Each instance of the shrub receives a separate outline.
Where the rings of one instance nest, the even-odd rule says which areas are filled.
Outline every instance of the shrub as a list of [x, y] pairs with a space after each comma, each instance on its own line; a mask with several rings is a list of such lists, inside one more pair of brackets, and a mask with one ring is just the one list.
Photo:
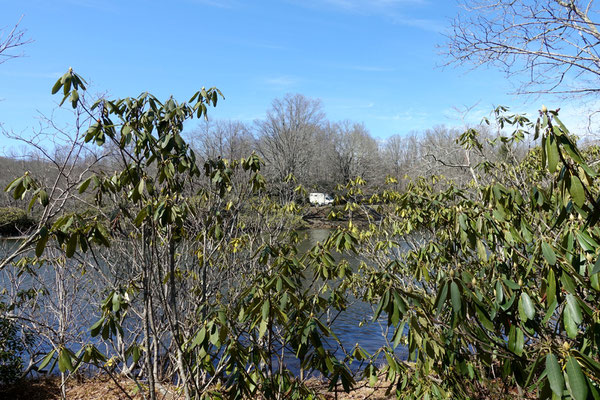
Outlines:
[[0, 384], [10, 384], [17, 380], [21, 374], [23, 367], [23, 361], [21, 357], [21, 353], [24, 349], [23, 343], [20, 340], [16, 323], [15, 322], [4, 317], [0, 316]]
[[30, 229], [35, 224], [35, 220], [24, 210], [16, 207], [0, 207], [0, 235], [7, 236], [20, 234]]

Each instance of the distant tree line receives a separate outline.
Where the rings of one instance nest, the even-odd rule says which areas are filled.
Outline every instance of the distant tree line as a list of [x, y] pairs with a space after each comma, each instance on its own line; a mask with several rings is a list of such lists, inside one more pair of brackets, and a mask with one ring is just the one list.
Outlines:
[[[327, 119], [320, 100], [309, 98], [301, 94], [289, 94], [274, 100], [264, 118], [250, 123], [240, 121], [207, 119], [184, 134], [202, 161], [221, 158], [230, 160], [237, 159], [256, 153], [264, 164], [262, 170], [267, 181], [269, 193], [279, 199], [281, 203], [306, 200], [302, 194], [295, 190], [300, 184], [308, 191], [319, 191], [333, 193], [338, 185], [345, 185], [359, 177], [365, 180], [368, 189], [379, 187], [391, 179], [397, 189], [404, 188], [408, 182], [418, 177], [442, 174], [459, 183], [466, 183], [473, 177], [468, 165], [474, 161], [457, 140], [462, 129], [439, 125], [420, 131], [392, 135], [384, 139], [374, 138], [364, 123], [347, 120], [334, 122]], [[54, 148], [43, 153], [39, 145], [34, 151], [13, 149], [7, 157], [0, 158], [0, 185], [4, 188], [27, 169], [50, 182], [55, 180], [68, 145], [62, 146], [60, 142], [54, 142]], [[101, 154], [91, 150], [80, 158], [81, 168], [94, 163], [97, 168], [108, 168], [117, 161], [110, 145]], [[491, 140], [498, 134], [493, 127], [484, 124], [474, 126], [486, 140]], [[18, 202], [5, 192], [0, 195], [0, 207], [16, 206]], [[479, 159], [502, 156], [481, 148]], [[522, 157], [527, 146], [523, 145], [514, 156]]]
[[[396, 182], [396, 188], [403, 188], [410, 179], [443, 173], [448, 177], [465, 182], [471, 179], [466, 152], [457, 141], [462, 130], [443, 126], [435, 126], [420, 132], [413, 131], [406, 134], [395, 134], [383, 139], [374, 138], [364, 123], [347, 120], [336, 122], [327, 119], [320, 100], [309, 98], [301, 94], [289, 94], [274, 100], [264, 119], [248, 123], [239, 121], [207, 120], [188, 133], [189, 141], [203, 159], [223, 158], [232, 159], [247, 156], [253, 152], [259, 155], [264, 163], [263, 173], [271, 185], [270, 194], [279, 196], [282, 202], [299, 199], [294, 190], [299, 184], [309, 191], [334, 192], [337, 185], [345, 185], [359, 177], [365, 180], [369, 188], [379, 187], [389, 178]], [[487, 124], [476, 127], [485, 138], [491, 139], [495, 135]]]

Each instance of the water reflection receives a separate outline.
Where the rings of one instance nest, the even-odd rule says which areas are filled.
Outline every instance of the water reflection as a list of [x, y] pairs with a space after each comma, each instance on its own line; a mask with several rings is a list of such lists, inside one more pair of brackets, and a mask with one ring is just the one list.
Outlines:
[[[393, 326], [387, 332], [387, 316], [382, 316], [379, 321], [373, 321], [374, 310], [371, 305], [358, 299], [353, 299], [348, 308], [337, 315], [332, 312], [329, 316], [333, 321], [331, 328], [340, 340], [346, 351], [351, 351], [357, 343], [371, 355], [386, 344], [386, 338], [391, 343], [393, 334]], [[304, 237], [298, 248], [300, 254], [308, 251], [319, 242], [324, 243], [327, 239], [332, 230], [328, 229], [312, 229], [300, 232]], [[334, 255], [336, 261], [342, 258], [348, 261], [351, 268], [356, 271], [362, 259], [356, 255], [347, 253]], [[402, 359], [408, 359], [407, 348], [399, 346], [395, 352]], [[330, 349], [339, 351], [340, 349]]]

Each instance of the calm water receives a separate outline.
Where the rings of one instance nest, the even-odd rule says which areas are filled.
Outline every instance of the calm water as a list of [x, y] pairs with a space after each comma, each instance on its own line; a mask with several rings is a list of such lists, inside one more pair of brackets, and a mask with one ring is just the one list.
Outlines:
[[[335, 311], [323, 317], [324, 322], [328, 319], [333, 320], [331, 328], [340, 340], [346, 351], [351, 352], [357, 343], [365, 350], [371, 354], [386, 344], [385, 322], [373, 321], [373, 309], [371, 305], [355, 299], [346, 310], [338, 315]], [[306, 252], [319, 242], [325, 242], [331, 230], [327, 229], [313, 229], [300, 232], [305, 237], [299, 247], [299, 252]], [[90, 310], [90, 303], [86, 303], [78, 314], [82, 317], [76, 322], [81, 328], [80, 333], [87, 337], [79, 337], [78, 339], [84, 341], [89, 340], [88, 328], [95, 320], [94, 316], [99, 315], [99, 310]], [[7, 253], [9, 249], [16, 245], [15, 241], [0, 240], [0, 257]], [[338, 259], [342, 257], [348, 261], [351, 267], [356, 269], [360, 261], [357, 256], [347, 255], [337, 255]], [[6, 270], [0, 273], [0, 290], [9, 286], [6, 280], [9, 278]], [[47, 274], [43, 272], [39, 275], [47, 275], [40, 278], [45, 280], [50, 288], [55, 277], [51, 270]], [[396, 351], [398, 356], [403, 359], [407, 359], [407, 352], [405, 348], [398, 348]], [[344, 356], [337, 345], [330, 341], [329, 346], [340, 357]], [[25, 279], [25, 286], [36, 286], [26, 274], [19, 279]], [[289, 360], [288, 368], [295, 370], [299, 369], [294, 360]], [[391, 340], [393, 332], [389, 332], [386, 337]]]
[[[371, 354], [386, 344], [386, 335], [385, 330], [387, 321], [382, 321], [388, 317], [381, 318], [381, 321], [373, 321], [373, 317], [374, 311], [370, 304], [355, 299], [351, 304], [348, 309], [341, 313], [334, 321], [332, 325], [332, 330], [338, 337], [347, 351], [351, 351], [357, 343], [365, 350]], [[331, 230], [327, 229], [312, 229], [302, 232], [305, 237], [298, 250], [307, 252], [313, 246], [319, 242], [325, 242]], [[353, 269], [356, 269], [361, 260], [356, 256], [349, 253], [339, 257], [345, 258]], [[408, 359], [408, 353], [406, 348], [399, 348], [395, 350], [399, 357], [403, 359]], [[387, 332], [387, 339], [391, 341], [393, 331]], [[333, 312], [329, 317], [334, 317]]]

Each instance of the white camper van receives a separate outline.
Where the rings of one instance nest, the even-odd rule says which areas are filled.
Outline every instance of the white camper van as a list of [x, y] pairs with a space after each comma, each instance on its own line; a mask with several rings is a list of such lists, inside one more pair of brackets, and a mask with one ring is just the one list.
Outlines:
[[330, 195], [323, 193], [310, 193], [309, 196], [309, 202], [314, 205], [325, 205], [332, 204], [334, 200], [333, 199]]

